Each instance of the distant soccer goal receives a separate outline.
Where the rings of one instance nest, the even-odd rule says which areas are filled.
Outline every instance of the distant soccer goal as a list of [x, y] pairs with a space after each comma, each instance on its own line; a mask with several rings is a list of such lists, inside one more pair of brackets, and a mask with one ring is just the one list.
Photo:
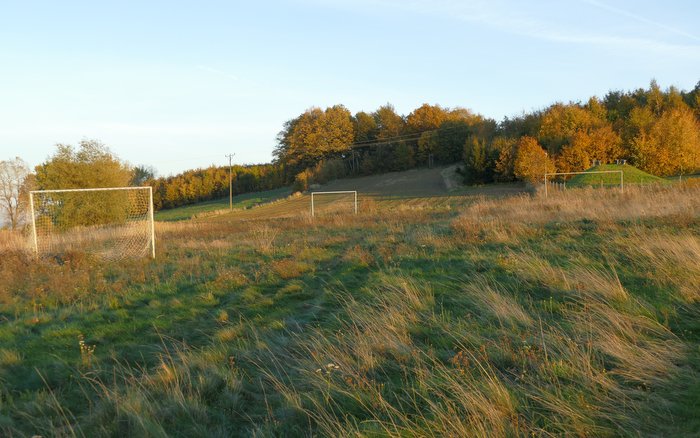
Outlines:
[[584, 182], [571, 184], [568, 187], [595, 186], [608, 187], [612, 186], [619, 187], [621, 193], [624, 193], [624, 172], [621, 170], [611, 170], [609, 171], [568, 172], [548, 173], [544, 174], [545, 196], [546, 198], [549, 194], [550, 189], [549, 185], [554, 183], [554, 188], [558, 190], [567, 188], [567, 181], [561, 182], [553, 182], [553, 178], [580, 175], [590, 175], [601, 174], [599, 179], [593, 177]]
[[358, 213], [358, 208], [357, 191], [328, 191], [324, 192], [311, 192], [311, 216], [314, 217], [321, 212], [331, 214], [345, 214], [349, 212]]
[[61, 254], [70, 251], [86, 252], [108, 260], [150, 256], [155, 259], [155, 241], [152, 187], [119, 187], [113, 188], [71, 189], [34, 191], [30, 192], [30, 200], [33, 250], [37, 256]]

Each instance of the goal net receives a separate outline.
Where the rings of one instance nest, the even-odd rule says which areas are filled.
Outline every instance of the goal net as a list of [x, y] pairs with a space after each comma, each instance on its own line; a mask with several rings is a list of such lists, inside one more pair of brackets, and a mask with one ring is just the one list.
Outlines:
[[155, 248], [152, 187], [123, 187], [117, 188], [75, 189], [34, 191], [30, 192], [30, 199], [33, 247], [37, 256], [56, 255], [71, 251], [77, 251], [92, 254], [108, 260], [116, 260], [125, 258], [150, 256], [155, 258]]
[[358, 214], [357, 191], [328, 191], [326, 192], [311, 192], [311, 213], [312, 217], [321, 214], [346, 214], [351, 213]]
[[551, 192], [561, 191], [571, 188], [596, 187], [606, 187], [619, 188], [620, 192], [624, 192], [624, 172], [621, 170], [611, 170], [609, 171], [566, 172], [550, 173], [546, 173], [544, 178], [545, 186], [545, 197]]

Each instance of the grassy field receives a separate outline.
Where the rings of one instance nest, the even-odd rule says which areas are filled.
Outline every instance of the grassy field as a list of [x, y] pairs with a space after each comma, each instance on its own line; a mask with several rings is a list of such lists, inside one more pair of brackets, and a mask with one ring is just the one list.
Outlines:
[[[158, 211], [155, 215], [155, 220], [160, 221], [177, 221], [190, 219], [194, 217], [223, 212], [229, 209], [230, 205], [229, 198], [227, 197], [221, 199], [203, 202], [177, 208]], [[275, 201], [286, 197], [291, 194], [291, 189], [286, 187], [278, 189], [260, 192], [247, 193], [233, 197], [233, 208], [238, 210], [251, 208], [258, 205]]]
[[[523, 194], [518, 186], [471, 188], [456, 196], [434, 188], [412, 197], [402, 191], [365, 197], [359, 216], [322, 214], [311, 220], [306, 196], [210, 218], [157, 224], [159, 258], [109, 264], [77, 252], [36, 263], [18, 249], [6, 249], [0, 257], [0, 436], [18, 436], [551, 436], [688, 436], [700, 434], [700, 228], [700, 187], [630, 188], [627, 193], [589, 189], [562, 192], [548, 198]], [[333, 189], [354, 189], [347, 181], [334, 183]]]

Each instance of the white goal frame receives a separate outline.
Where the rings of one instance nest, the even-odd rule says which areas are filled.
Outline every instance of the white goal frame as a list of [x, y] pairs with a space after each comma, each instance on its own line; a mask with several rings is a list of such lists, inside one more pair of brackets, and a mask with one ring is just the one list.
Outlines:
[[548, 197], [548, 186], [547, 179], [548, 177], [570, 175], [575, 175], [598, 174], [620, 174], [620, 189], [621, 193], [624, 193], [624, 172], [621, 170], [610, 170], [608, 171], [595, 171], [573, 172], [545, 173], [544, 177], [545, 193], [545, 197]]
[[324, 191], [322, 192], [311, 192], [311, 217], [315, 217], [314, 195], [335, 194], [354, 194], [354, 214], [358, 214], [358, 204], [357, 191]]
[[154, 216], [153, 193], [152, 187], [147, 186], [143, 187], [122, 187], [100, 188], [74, 189], [40, 190], [29, 191], [29, 197], [31, 216], [34, 255], [39, 258], [39, 250], [34, 203], [34, 194], [57, 193], [82, 192], [115, 191], [138, 190], [148, 190], [149, 197], [148, 210], [148, 219], [150, 223], [150, 236], [151, 258], [155, 259], [156, 255], [155, 250], [155, 237]]

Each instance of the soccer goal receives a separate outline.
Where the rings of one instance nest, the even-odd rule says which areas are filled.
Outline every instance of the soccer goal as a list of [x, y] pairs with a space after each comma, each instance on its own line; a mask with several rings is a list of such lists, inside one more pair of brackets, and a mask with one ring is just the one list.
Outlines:
[[30, 201], [33, 247], [36, 256], [55, 255], [71, 251], [78, 251], [91, 254], [109, 260], [149, 256], [155, 259], [155, 242], [152, 187], [119, 187], [113, 188], [71, 189], [30, 191]]
[[[549, 184], [552, 178], [579, 175], [589, 175], [600, 174], [601, 176], [599, 180], [601, 187], [610, 186], [610, 185], [619, 186], [620, 192], [624, 194], [624, 172], [621, 170], [612, 170], [608, 171], [599, 171], [577, 172], [544, 173], [545, 197], [547, 197], [549, 193]], [[594, 186], [599, 182], [594, 179], [593, 180], [586, 182], [585, 185]], [[566, 182], [561, 183], [556, 183], [558, 188], [566, 188]]]
[[311, 216], [315, 217], [318, 212], [321, 211], [328, 213], [335, 214], [345, 213], [350, 210], [357, 214], [358, 210], [357, 191], [328, 191], [324, 192], [311, 192]]

